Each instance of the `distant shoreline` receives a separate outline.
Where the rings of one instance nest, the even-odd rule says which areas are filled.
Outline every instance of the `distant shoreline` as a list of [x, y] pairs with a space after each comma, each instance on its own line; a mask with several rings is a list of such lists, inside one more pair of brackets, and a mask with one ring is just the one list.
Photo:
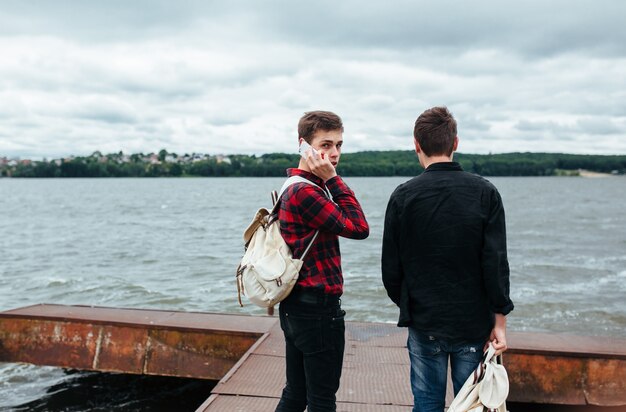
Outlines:
[[[10, 159], [0, 156], [0, 177], [36, 177], [40, 178], [71, 177], [185, 177], [189, 176], [212, 177], [284, 177], [286, 168], [296, 167], [300, 158], [296, 153], [275, 153], [260, 155], [212, 155], [195, 153], [180, 155], [163, 150], [158, 153], [138, 154], [111, 153], [106, 155], [96, 151], [91, 156], [36, 161], [25, 159]], [[455, 153], [454, 159], [465, 171], [483, 176], [562, 176], [605, 177], [615, 175], [626, 175], [626, 155], [580, 155], [557, 153], [527, 153], [479, 154]], [[343, 154], [337, 172], [346, 177], [385, 177], [398, 176], [407, 177], [419, 175], [423, 170], [416, 158], [415, 151], [370, 151]]]
[[[0, 175], [0, 180], [7, 179], [25, 180], [34, 179], [152, 179], [156, 178], [177, 179], [187, 179], [206, 178], [213, 179], [232, 178], [237, 179], [250, 178], [254, 179], [273, 178], [281, 178], [286, 176], [259, 176], [237, 175], [213, 176], [186, 175], [174, 176], [162, 175], [164, 176], [94, 176], [68, 177], [58, 176], [54, 177], [36, 176], [6, 176]], [[483, 174], [478, 176], [489, 179], [492, 178], [511, 177], [518, 178], [528, 177], [539, 178], [574, 178], [591, 179], [614, 178], [626, 178], [626, 174], [614, 174], [589, 171], [569, 170], [561, 170], [561, 173], [550, 175], [493, 175]], [[419, 173], [415, 175], [346, 175], [339, 172], [338, 174], [344, 178], [392, 178], [396, 177], [405, 178], [411, 178], [419, 175]]]
[[617, 176], [616, 174], [597, 172], [592, 171], [583, 169], [578, 170], [580, 178], [581, 177], [588, 178], [600, 178], [613, 177]]

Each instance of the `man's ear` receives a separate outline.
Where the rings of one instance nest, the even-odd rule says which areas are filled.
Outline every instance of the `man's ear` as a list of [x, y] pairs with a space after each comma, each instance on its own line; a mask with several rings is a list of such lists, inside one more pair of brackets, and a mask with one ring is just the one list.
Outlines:
[[418, 153], [418, 156], [421, 151], [421, 148], [418, 141], [414, 137], [413, 141], [414, 139], [415, 151], [417, 155]]
[[459, 142], [459, 140], [458, 136], [455, 136], [453, 148], [453, 152], [457, 151], [458, 146]]

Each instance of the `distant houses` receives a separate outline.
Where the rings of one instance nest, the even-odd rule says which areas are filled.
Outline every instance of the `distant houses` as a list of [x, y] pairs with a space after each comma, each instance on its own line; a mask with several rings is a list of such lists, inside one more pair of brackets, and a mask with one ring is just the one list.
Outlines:
[[53, 163], [58, 166], [64, 163], [75, 161], [77, 159], [82, 159], [86, 162], [93, 160], [99, 163], [106, 163], [113, 162], [118, 164], [122, 164], [136, 162], [141, 162], [151, 164], [173, 163], [186, 164], [192, 163], [200, 161], [213, 160], [219, 163], [223, 163], [231, 164], [231, 160], [228, 156], [220, 154], [216, 155], [211, 155], [199, 153], [187, 154], [180, 156], [175, 153], [169, 153], [164, 156], [160, 156], [159, 154], [151, 153], [145, 155], [141, 153], [132, 155], [124, 154], [123, 153], [103, 155], [99, 152], [94, 152], [91, 156], [82, 157], [70, 156], [56, 159], [36, 161], [27, 159], [0, 157], [0, 167], [13, 167], [19, 164], [28, 165], [32, 163]]
[[[221, 154], [215, 155], [196, 153], [180, 155], [162, 150], [157, 153], [151, 153], [145, 154], [141, 153], [128, 155], [122, 152], [106, 154], [96, 151], [87, 156], [71, 156], [49, 160], [41, 160], [21, 159], [17, 157], [11, 158], [4, 156], [0, 158], [0, 177], [9, 177], [18, 176], [31, 177], [40, 176], [42, 170], [47, 170], [51, 167], [57, 170], [63, 169], [65, 165], [71, 164], [75, 168], [76, 164], [89, 165], [100, 165], [105, 168], [114, 165], [125, 167], [132, 164], [146, 165], [145, 167], [156, 167], [165, 170], [179, 170], [200, 162], [212, 162], [216, 164], [232, 164], [229, 156]], [[39, 166], [39, 171], [31, 173], [24, 173], [25, 168], [35, 169]], [[46, 178], [64, 174], [56, 172]]]

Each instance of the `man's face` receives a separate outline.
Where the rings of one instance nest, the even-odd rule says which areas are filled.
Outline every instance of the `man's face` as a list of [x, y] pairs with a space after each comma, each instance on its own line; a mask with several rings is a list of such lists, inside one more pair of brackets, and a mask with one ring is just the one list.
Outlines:
[[331, 131], [318, 130], [313, 136], [311, 140], [311, 146], [330, 160], [331, 163], [335, 168], [338, 164], [341, 153], [341, 148], [343, 143], [342, 130], [329, 130]]

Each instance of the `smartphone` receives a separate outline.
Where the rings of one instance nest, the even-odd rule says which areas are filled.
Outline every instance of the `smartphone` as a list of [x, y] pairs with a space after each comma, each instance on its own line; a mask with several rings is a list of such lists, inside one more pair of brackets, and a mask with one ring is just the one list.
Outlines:
[[302, 158], [306, 160], [307, 156], [306, 151], [310, 149], [310, 154], [317, 156], [318, 152], [304, 140], [303, 140], [299, 147], [299, 153]]

